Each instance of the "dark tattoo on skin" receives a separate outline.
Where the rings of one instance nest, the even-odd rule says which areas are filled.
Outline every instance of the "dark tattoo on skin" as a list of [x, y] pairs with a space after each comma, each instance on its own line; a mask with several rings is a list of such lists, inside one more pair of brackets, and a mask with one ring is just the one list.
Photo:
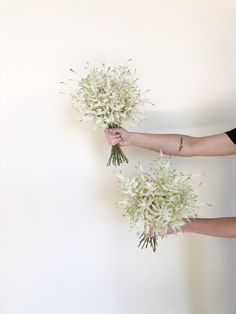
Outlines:
[[181, 136], [180, 141], [179, 151], [181, 151], [183, 147], [183, 136], [182, 138]]

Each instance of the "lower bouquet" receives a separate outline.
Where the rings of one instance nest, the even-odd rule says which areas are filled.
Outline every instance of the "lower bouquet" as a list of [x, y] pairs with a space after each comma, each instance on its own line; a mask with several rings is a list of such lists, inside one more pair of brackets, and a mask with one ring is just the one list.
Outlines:
[[185, 174], [172, 168], [170, 156], [164, 155], [160, 151], [160, 157], [155, 160], [150, 167], [149, 171], [145, 172], [141, 164], [136, 167], [140, 170], [134, 176], [126, 175], [121, 171], [115, 173], [119, 180], [120, 190], [124, 198], [116, 204], [122, 209], [123, 215], [129, 218], [130, 228], [135, 230], [139, 238], [139, 243], [138, 247], [144, 248], [151, 247], [154, 252], [156, 251], [158, 238], [162, 238], [166, 236], [169, 228], [172, 228], [175, 234], [186, 223], [197, 217], [196, 210], [199, 206], [196, 193], [194, 191], [192, 177], [194, 176], [190, 174]]

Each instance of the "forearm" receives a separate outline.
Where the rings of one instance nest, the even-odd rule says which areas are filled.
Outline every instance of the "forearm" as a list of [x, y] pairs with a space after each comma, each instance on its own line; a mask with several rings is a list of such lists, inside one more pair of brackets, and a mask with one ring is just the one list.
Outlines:
[[195, 137], [179, 134], [160, 134], [142, 133], [130, 132], [129, 141], [129, 145], [134, 146], [140, 147], [156, 151], [161, 151], [166, 154], [170, 155], [187, 157], [192, 156], [224, 156], [229, 155], [236, 154], [236, 146], [229, 138], [225, 133], [221, 133], [214, 135], [199, 137]]
[[222, 156], [236, 154], [236, 146], [226, 133], [220, 133], [218, 134], [200, 137], [196, 137], [180, 134], [158, 134], [144, 133], [130, 132], [122, 128], [111, 128], [110, 130], [106, 129], [105, 131], [108, 141], [112, 145], [118, 144], [127, 146], [135, 146], [159, 152], [161, 150], [164, 154], [187, 157], [192, 156]]
[[189, 156], [193, 156], [193, 148], [194, 138], [190, 136], [178, 134], [159, 134], [143, 133], [139, 133], [131, 132], [129, 141], [131, 146], [135, 146], [159, 152], [161, 150], [165, 154], [177, 156], [183, 156], [187, 157]]
[[236, 217], [222, 217], [220, 218], [197, 218], [183, 226], [182, 229], [183, 232], [186, 232], [202, 234], [206, 235], [219, 237], [236, 238]]

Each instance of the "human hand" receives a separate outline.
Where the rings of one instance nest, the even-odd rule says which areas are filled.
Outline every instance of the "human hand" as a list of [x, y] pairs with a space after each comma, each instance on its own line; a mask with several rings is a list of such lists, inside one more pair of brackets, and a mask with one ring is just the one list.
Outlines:
[[[167, 227], [167, 229], [165, 235], [169, 235], [174, 234], [177, 232], [184, 232], [184, 227], [182, 227], [179, 229], [175, 231], [169, 224]], [[146, 235], [149, 239], [150, 238], [154, 237], [159, 236], [158, 232], [154, 232], [150, 227], [149, 232], [146, 233]]]
[[107, 140], [110, 145], [114, 145], [118, 144], [122, 146], [125, 146], [130, 145], [130, 140], [131, 132], [130, 132], [125, 129], [121, 127], [119, 128], [112, 128], [106, 129], [104, 130], [105, 134]]

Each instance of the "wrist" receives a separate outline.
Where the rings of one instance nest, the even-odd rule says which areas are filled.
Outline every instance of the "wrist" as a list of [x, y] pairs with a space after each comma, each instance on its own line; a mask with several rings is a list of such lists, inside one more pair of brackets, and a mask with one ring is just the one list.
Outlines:
[[196, 220], [196, 218], [188, 222], [186, 222], [186, 224], [181, 227], [181, 230], [183, 233], [188, 232], [192, 232], [194, 224], [196, 223], [194, 223]]
[[129, 132], [129, 136], [127, 142], [128, 145], [131, 146], [136, 146], [136, 142], [137, 134], [139, 133], [133, 132]]

